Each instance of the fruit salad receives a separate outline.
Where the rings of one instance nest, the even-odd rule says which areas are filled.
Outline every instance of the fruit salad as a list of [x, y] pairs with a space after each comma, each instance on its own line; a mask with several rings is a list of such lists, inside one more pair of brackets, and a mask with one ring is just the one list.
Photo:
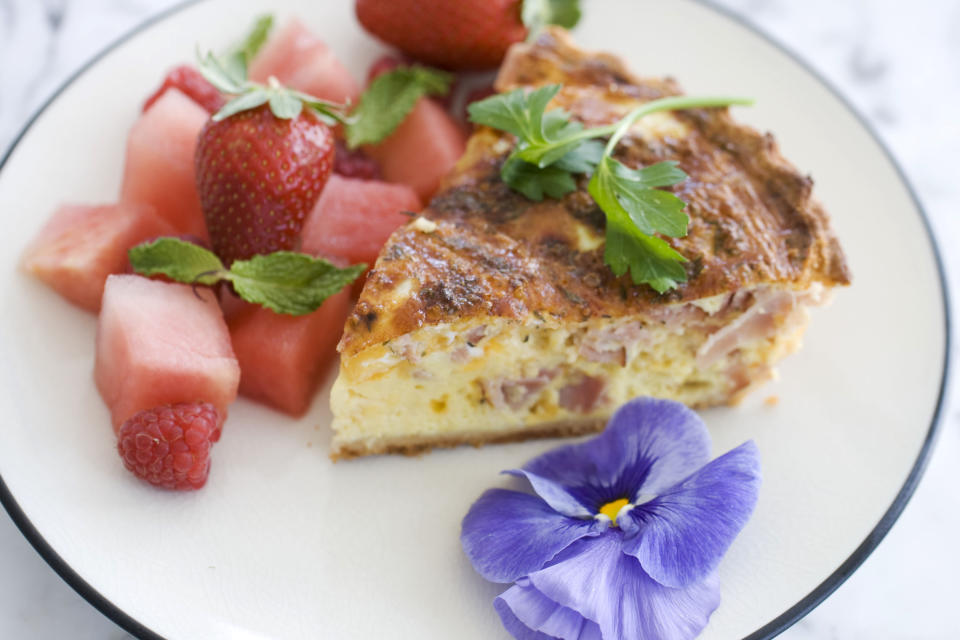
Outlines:
[[478, 3], [408, 1], [389, 3], [357, 1], [357, 19], [374, 36], [397, 48], [371, 66], [362, 85], [321, 37], [296, 18], [275, 28], [271, 16], [257, 18], [248, 34], [227, 51], [207, 53], [171, 68], [141, 105], [129, 105], [138, 115], [128, 133], [121, 186], [115, 202], [64, 204], [55, 211], [23, 256], [23, 267], [74, 305], [98, 315], [94, 379], [110, 415], [120, 460], [134, 475], [155, 486], [176, 490], [201, 488], [209, 477], [212, 445], [220, 439], [231, 404], [238, 394], [294, 417], [305, 415], [336, 356], [336, 347], [354, 297], [387, 238], [421, 209], [462, 154], [468, 132], [465, 104], [490, 94], [491, 76], [460, 73], [497, 67], [508, 46], [529, 33], [515, 0]]

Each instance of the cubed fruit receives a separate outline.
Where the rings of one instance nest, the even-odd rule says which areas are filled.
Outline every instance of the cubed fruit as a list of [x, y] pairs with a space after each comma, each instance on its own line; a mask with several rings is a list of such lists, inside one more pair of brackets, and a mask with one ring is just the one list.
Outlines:
[[345, 290], [326, 300], [318, 310], [303, 316], [282, 315], [252, 304], [229, 317], [229, 326], [233, 347], [241, 366], [240, 394], [273, 407], [295, 417], [303, 415], [307, 410], [323, 377], [330, 369], [349, 309], [349, 292]]
[[225, 98], [216, 87], [211, 84], [196, 68], [188, 65], [181, 65], [170, 70], [165, 77], [160, 87], [145, 101], [142, 110], [146, 111], [168, 90], [172, 88], [178, 89], [200, 106], [204, 108], [210, 114], [216, 113], [226, 102]]
[[24, 255], [24, 267], [74, 304], [95, 312], [99, 309], [106, 280], [110, 274], [124, 272], [128, 265], [127, 250], [136, 244], [173, 231], [169, 223], [158, 217], [149, 205], [130, 203], [99, 205], [62, 205], [41, 230]]
[[420, 212], [421, 202], [414, 191], [406, 185], [385, 183], [380, 181], [355, 179], [332, 175], [313, 210], [306, 220], [302, 232], [302, 251], [314, 255], [334, 256], [342, 258], [352, 264], [363, 262], [372, 267], [381, 248], [391, 233], [411, 218], [401, 212]]
[[213, 292], [205, 288], [153, 280], [134, 275], [111, 275], [107, 280], [98, 324], [94, 376], [98, 390], [111, 412], [111, 417], [115, 430], [137, 412], [166, 404], [208, 402], [226, 416], [226, 408], [236, 397], [241, 370], [231, 347], [230, 336]]
[[348, 100], [355, 101], [360, 92], [360, 86], [325, 43], [318, 39], [299, 21], [291, 20], [269, 40], [251, 62], [248, 74], [252, 80], [266, 84], [271, 75], [284, 85], [325, 100], [342, 103]]
[[382, 177], [387, 181], [405, 184], [413, 188], [423, 202], [427, 202], [436, 190], [442, 178], [447, 174], [464, 152], [466, 135], [440, 104], [430, 98], [421, 98], [408, 116], [392, 134], [381, 142], [367, 148], [368, 154], [380, 163]]
[[154, 207], [158, 215], [167, 220], [178, 233], [186, 233], [208, 238], [195, 179], [194, 158], [198, 135], [209, 117], [207, 112], [177, 89], [169, 88], [133, 125], [128, 138], [121, 196], [122, 201], [148, 204]]

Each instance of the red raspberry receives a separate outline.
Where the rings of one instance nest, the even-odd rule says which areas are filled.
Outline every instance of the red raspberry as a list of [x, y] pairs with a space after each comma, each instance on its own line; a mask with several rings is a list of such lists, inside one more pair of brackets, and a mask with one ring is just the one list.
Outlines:
[[209, 403], [179, 403], [142, 411], [129, 418], [120, 428], [118, 439], [118, 449], [126, 468], [149, 483], [163, 488], [181, 490], [198, 489], [204, 486], [210, 470], [210, 451], [213, 442], [219, 441], [223, 419], [217, 409]]
[[182, 65], [173, 69], [168, 73], [160, 87], [145, 101], [142, 111], [146, 111], [169, 87], [178, 89], [211, 114], [215, 113], [226, 103], [226, 99], [213, 85], [208, 82], [198, 70], [188, 65]]
[[350, 149], [339, 138], [336, 142], [334, 159], [333, 172], [344, 177], [368, 180], [379, 180], [381, 177], [379, 164], [360, 149]]

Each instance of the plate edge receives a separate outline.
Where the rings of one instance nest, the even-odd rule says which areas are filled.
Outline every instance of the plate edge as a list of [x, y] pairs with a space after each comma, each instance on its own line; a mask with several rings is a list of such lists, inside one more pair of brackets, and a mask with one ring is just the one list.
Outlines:
[[[952, 309], [943, 260], [926, 211], [912, 184], [884, 141], [857, 108], [823, 75], [815, 69], [800, 55], [734, 11], [711, 0], [688, 0], [715, 12], [757, 36], [783, 53], [819, 83], [850, 112], [882, 152], [908, 193], [919, 215], [935, 260], [944, 312], [944, 349], [941, 382], [931, 423], [917, 459], [904, 484], [891, 505], [865, 539], [841, 565], [812, 591], [793, 606], [756, 631], [742, 640], [768, 640], [780, 634], [813, 610], [850, 577], [876, 548], [890, 530], [913, 495], [927, 466], [941, 426], [948, 382], [952, 375], [951, 344]], [[54, 571], [76, 592], [105, 616], [133, 635], [144, 640], [165, 640], [113, 604], [76, 573], [47, 542], [21, 509], [0, 474], [0, 502], [22, 534]], [[36, 121], [57, 98], [82, 75], [113, 50], [155, 24], [204, 0], [184, 0], [147, 19], [107, 45], [73, 73], [39, 106], [22, 127], [0, 158], [0, 172], [23, 138]]]

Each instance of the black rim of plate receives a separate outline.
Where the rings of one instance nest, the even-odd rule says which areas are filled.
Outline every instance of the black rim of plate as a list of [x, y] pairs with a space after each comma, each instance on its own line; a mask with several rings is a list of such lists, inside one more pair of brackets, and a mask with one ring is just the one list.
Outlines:
[[[838, 568], [799, 602], [747, 637], [743, 640], [767, 640], [778, 635], [809, 613], [850, 577], [885, 537], [913, 494], [927, 465], [940, 425], [950, 371], [951, 329], [951, 309], [943, 261], [926, 212], [902, 169], [872, 126], [846, 98], [825, 78], [811, 67], [803, 58], [731, 10], [717, 5], [711, 0], [693, 0], [761, 38], [786, 55], [820, 83], [853, 115], [883, 153], [907, 191], [920, 217], [936, 263], [944, 312], [944, 331], [945, 338], [941, 382], [931, 423], [917, 459], [905, 482], [889, 508], [866, 538]], [[123, 611], [86, 582], [50, 545], [27, 517], [4, 482], [0, 473], [0, 502], [27, 540], [59, 576], [95, 608], [129, 633], [146, 640], [165, 640]], [[84, 73], [119, 46], [161, 21], [203, 0], [185, 0], [150, 18], [110, 44], [71, 75], [41, 106], [24, 125], [0, 160], [0, 171], [31, 127], [53, 102]]]

